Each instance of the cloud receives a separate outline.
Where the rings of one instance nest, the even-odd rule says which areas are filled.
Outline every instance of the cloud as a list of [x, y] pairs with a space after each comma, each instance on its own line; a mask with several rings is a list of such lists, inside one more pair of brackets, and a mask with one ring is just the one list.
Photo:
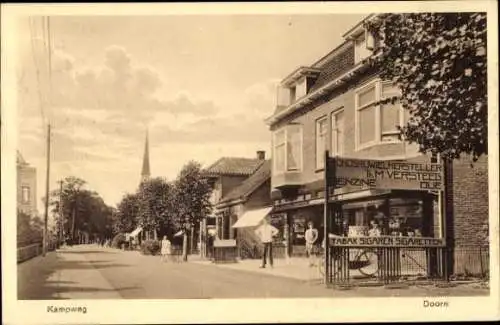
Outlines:
[[[139, 62], [122, 47], [110, 46], [103, 53], [100, 66], [84, 67], [72, 55], [61, 50], [54, 50], [52, 72], [52, 99], [49, 106], [48, 72], [42, 69], [43, 48], [37, 51], [38, 70], [29, 54], [23, 58], [23, 69], [19, 75], [18, 101], [19, 107], [19, 147], [35, 165], [42, 167], [45, 160], [45, 129], [40, 117], [40, 94], [45, 115], [49, 116], [53, 127], [52, 144], [53, 180], [76, 174], [100, 191], [113, 193], [113, 200], [122, 194], [116, 191], [116, 186], [130, 192], [139, 180], [146, 128], [149, 127], [153, 174], [174, 177], [187, 160], [194, 159], [208, 164], [222, 156], [254, 156], [254, 152], [269, 143], [269, 130], [262, 120], [273, 110], [274, 88], [275, 79], [251, 85], [240, 94], [241, 102], [221, 105], [215, 100], [197, 98], [188, 91], [172, 94], [165, 88], [162, 76], [153, 68]], [[44, 182], [42, 169], [38, 176], [40, 185]], [[36, 48], [43, 45], [38, 41]]]
[[245, 98], [244, 106], [247, 112], [250, 112], [255, 115], [263, 119], [271, 114], [276, 106], [276, 102], [277, 86], [281, 80], [277, 78], [273, 78], [262, 82], [256, 83], [246, 88], [244, 92]]

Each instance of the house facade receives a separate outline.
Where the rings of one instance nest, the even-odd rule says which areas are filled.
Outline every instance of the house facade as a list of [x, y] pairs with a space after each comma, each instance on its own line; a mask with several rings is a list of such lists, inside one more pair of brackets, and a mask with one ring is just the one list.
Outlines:
[[[380, 79], [379, 74], [366, 63], [376, 45], [376, 39], [366, 31], [362, 21], [344, 34], [344, 41], [327, 55], [307, 67], [300, 67], [283, 79], [279, 86], [277, 107], [272, 115], [266, 121], [272, 133], [272, 170], [271, 185], [273, 204], [273, 214], [282, 219], [288, 233], [289, 255], [294, 256], [303, 255], [305, 247], [304, 233], [308, 222], [312, 222], [321, 234], [319, 240], [323, 240], [324, 178], [325, 151], [328, 150], [331, 156], [348, 158], [421, 163], [438, 163], [436, 157], [420, 154], [416, 144], [410, 144], [400, 139], [397, 127], [404, 125], [410, 116], [398, 102], [379, 105], [379, 100], [399, 95], [399, 89], [389, 81]], [[453, 248], [478, 244], [488, 219], [487, 158], [483, 157], [471, 169], [469, 160], [465, 158], [452, 163], [447, 179], [430, 180], [427, 190], [380, 189], [368, 186], [354, 187], [350, 183], [338, 184], [331, 198], [340, 203], [341, 209], [336, 214], [328, 217], [336, 219], [335, 224], [341, 224], [346, 235], [357, 235], [365, 233], [377, 214], [383, 213], [386, 219], [382, 221], [386, 225], [395, 219], [404, 224], [405, 232], [426, 237], [445, 237], [449, 246]], [[446, 201], [443, 192], [431, 185], [446, 181]], [[458, 261], [460, 253], [456, 249], [451, 255]], [[457, 262], [454, 266], [457, 273], [462, 264]], [[369, 15], [366, 20], [374, 18]]]
[[24, 159], [18, 150], [17, 155], [17, 205], [19, 210], [29, 215], [33, 216], [37, 215], [37, 201], [36, 203], [37, 195], [36, 168], [29, 165]]
[[[203, 237], [211, 231], [218, 239], [234, 239], [236, 231], [230, 227], [234, 221], [234, 216], [225, 212], [228, 209], [218, 209], [218, 205], [225, 196], [238, 187], [264, 164], [265, 160], [265, 151], [258, 151], [255, 158], [223, 157], [204, 169], [204, 175], [212, 187], [212, 192], [210, 200], [211, 204], [214, 209], [212, 215], [205, 218], [200, 226], [203, 230], [200, 235]], [[200, 238], [200, 241], [203, 247], [204, 238]]]
[[[255, 234], [255, 229], [259, 225], [261, 220], [267, 217], [271, 211], [272, 207], [272, 202], [270, 194], [271, 174], [271, 168], [272, 164], [270, 160], [265, 160], [254, 173], [226, 195], [217, 203], [216, 208], [217, 212], [229, 219], [232, 230], [232, 239], [236, 239], [236, 243], [238, 247], [238, 253], [240, 258], [260, 258], [262, 253], [263, 246], [260, 240]], [[283, 255], [284, 241], [284, 235], [282, 231], [275, 238], [275, 256]]]

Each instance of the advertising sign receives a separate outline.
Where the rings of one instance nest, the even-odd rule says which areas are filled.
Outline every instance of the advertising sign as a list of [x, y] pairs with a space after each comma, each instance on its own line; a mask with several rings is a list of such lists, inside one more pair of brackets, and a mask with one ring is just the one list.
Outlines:
[[418, 163], [399, 160], [389, 161], [342, 158], [329, 159], [331, 171], [334, 163], [336, 174], [335, 182], [336, 188], [346, 187], [364, 189], [374, 188], [381, 189], [427, 190], [444, 190], [443, 166], [438, 163]]
[[441, 247], [445, 246], [444, 239], [428, 237], [407, 237], [385, 236], [381, 236], [379, 237], [338, 237], [330, 238], [330, 245], [340, 247]]

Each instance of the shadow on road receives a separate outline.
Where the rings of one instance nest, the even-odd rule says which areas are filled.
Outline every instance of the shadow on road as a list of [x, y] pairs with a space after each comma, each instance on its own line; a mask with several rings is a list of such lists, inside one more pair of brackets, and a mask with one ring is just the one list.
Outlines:
[[83, 270], [99, 269], [108, 268], [128, 267], [131, 265], [125, 264], [109, 263], [112, 261], [84, 261], [86, 262], [78, 261], [59, 261], [57, 265], [57, 269], [72, 270], [80, 269]]
[[44, 295], [27, 297], [19, 300], [64, 300], [71, 299], [64, 297], [64, 293], [70, 293], [75, 292], [80, 293], [116, 292], [120, 293], [121, 291], [135, 290], [141, 289], [138, 287], [126, 287], [120, 288], [106, 289], [95, 287], [89, 287], [67, 286], [58, 286], [54, 284], [50, 286], [45, 286], [43, 294]]
[[[128, 267], [131, 265], [116, 263], [109, 260], [87, 260], [77, 261], [64, 259], [63, 254], [82, 254], [94, 251], [84, 251], [64, 252], [59, 251], [50, 253], [43, 257], [38, 257], [23, 263], [18, 264], [18, 268], [17, 291], [19, 300], [37, 300], [66, 299], [59, 296], [71, 292], [99, 292], [129, 290], [136, 289], [133, 287], [116, 288], [115, 290], [76, 286], [78, 282], [70, 281], [58, 281], [58, 279], [54, 279], [55, 272], [62, 270], [83, 270], [121, 268]], [[100, 250], [95, 252], [102, 253]]]
[[117, 254], [118, 252], [111, 251], [97, 250], [90, 250], [72, 251], [67, 250], [69, 251], [60, 250], [62, 251], [57, 251], [61, 254]]

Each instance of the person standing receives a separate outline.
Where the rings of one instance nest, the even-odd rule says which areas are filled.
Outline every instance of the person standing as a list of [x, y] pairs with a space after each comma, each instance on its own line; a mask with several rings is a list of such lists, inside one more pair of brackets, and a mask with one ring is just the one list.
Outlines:
[[371, 228], [368, 232], [368, 236], [371, 237], [378, 237], [382, 235], [382, 233], [378, 223], [374, 220], [373, 220], [370, 222]]
[[167, 236], [164, 236], [161, 242], [161, 260], [164, 261], [168, 261], [168, 256], [170, 256], [172, 254], [171, 243], [168, 239]]
[[273, 266], [273, 258], [272, 247], [273, 237], [278, 234], [278, 229], [268, 223], [268, 221], [265, 217], [262, 222], [262, 225], [258, 227], [255, 231], [256, 235], [260, 238], [261, 241], [264, 246], [263, 258], [261, 268], [265, 268], [267, 258], [267, 254], [269, 254], [269, 263], [272, 268]]
[[315, 252], [314, 250], [316, 241], [317, 241], [319, 234], [318, 235], [318, 230], [314, 227], [312, 222], [308, 222], [308, 228], [305, 233], [306, 247], [306, 253], [309, 259], [309, 264], [310, 266], [314, 266], [314, 258]]

